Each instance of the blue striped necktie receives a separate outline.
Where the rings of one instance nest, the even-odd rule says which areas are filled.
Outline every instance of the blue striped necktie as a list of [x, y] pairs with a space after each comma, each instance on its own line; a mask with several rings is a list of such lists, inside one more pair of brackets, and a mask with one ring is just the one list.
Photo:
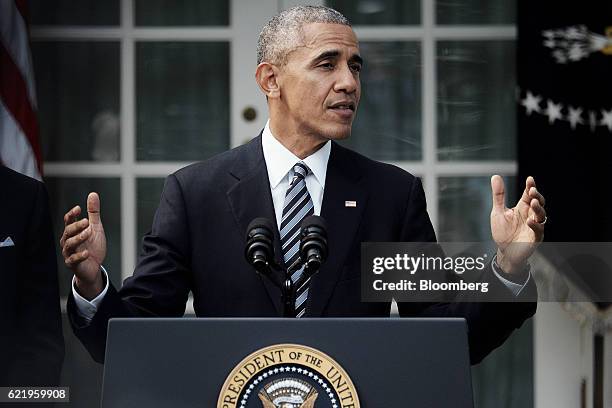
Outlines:
[[[302, 220], [308, 216], [313, 215], [314, 211], [313, 203], [309, 193], [306, 187], [305, 178], [309, 172], [309, 168], [305, 164], [298, 162], [293, 167], [293, 177], [286, 194], [283, 209], [281, 222], [279, 226], [283, 257], [288, 270], [294, 270], [297, 266], [300, 260], [299, 255], [301, 224]], [[296, 296], [295, 309], [297, 318], [302, 317], [305, 312], [306, 302], [310, 280], [308, 278], [296, 291]], [[291, 278], [294, 283], [299, 279], [303, 272], [304, 266], [293, 272]]]

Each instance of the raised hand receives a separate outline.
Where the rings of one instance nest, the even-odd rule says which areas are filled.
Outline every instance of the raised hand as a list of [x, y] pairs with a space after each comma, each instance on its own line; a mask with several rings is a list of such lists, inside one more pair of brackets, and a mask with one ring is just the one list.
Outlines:
[[100, 215], [100, 200], [97, 193], [89, 193], [87, 200], [87, 206], [88, 218], [77, 219], [81, 213], [81, 208], [77, 205], [64, 215], [65, 228], [60, 241], [65, 264], [75, 273], [75, 282], [78, 292], [87, 299], [94, 299], [103, 289], [103, 281], [100, 269], [106, 255], [106, 239]]
[[539, 243], [543, 240], [544, 232], [544, 223], [546, 222], [545, 199], [538, 191], [533, 177], [528, 177], [525, 184], [525, 188], [520, 199], [514, 208], [505, 207], [505, 192], [503, 179], [498, 175], [491, 177], [491, 182], [493, 206], [490, 217], [492, 236], [498, 248], [497, 255], [497, 262], [505, 273], [517, 273], [521, 271]]

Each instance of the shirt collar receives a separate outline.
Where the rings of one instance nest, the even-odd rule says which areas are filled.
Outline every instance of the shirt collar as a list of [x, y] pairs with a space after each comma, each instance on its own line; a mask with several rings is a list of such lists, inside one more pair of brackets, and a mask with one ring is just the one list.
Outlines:
[[262, 134], [262, 145], [264, 157], [266, 164], [271, 187], [275, 188], [293, 167], [298, 162], [302, 162], [308, 166], [323, 189], [324, 189], [327, 167], [331, 150], [331, 141], [326, 142], [321, 148], [311, 155], [302, 160], [295, 155], [281, 144], [278, 140], [271, 132], [268, 120]]

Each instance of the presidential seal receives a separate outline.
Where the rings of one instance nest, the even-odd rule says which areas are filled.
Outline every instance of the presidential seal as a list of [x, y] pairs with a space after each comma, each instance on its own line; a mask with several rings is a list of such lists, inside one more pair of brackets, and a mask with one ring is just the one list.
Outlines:
[[231, 372], [222, 387], [217, 404], [217, 408], [359, 408], [360, 404], [355, 387], [345, 371], [335, 360], [318, 350], [307, 346], [292, 344], [279, 344], [257, 350], [242, 360]]

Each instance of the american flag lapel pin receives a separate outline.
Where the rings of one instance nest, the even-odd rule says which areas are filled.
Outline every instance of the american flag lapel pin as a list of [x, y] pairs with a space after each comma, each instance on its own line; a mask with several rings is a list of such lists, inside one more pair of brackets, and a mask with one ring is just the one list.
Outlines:
[[357, 203], [356, 201], [348, 200], [346, 201], [345, 202], [345, 207], [350, 207], [354, 208], [357, 207]]

